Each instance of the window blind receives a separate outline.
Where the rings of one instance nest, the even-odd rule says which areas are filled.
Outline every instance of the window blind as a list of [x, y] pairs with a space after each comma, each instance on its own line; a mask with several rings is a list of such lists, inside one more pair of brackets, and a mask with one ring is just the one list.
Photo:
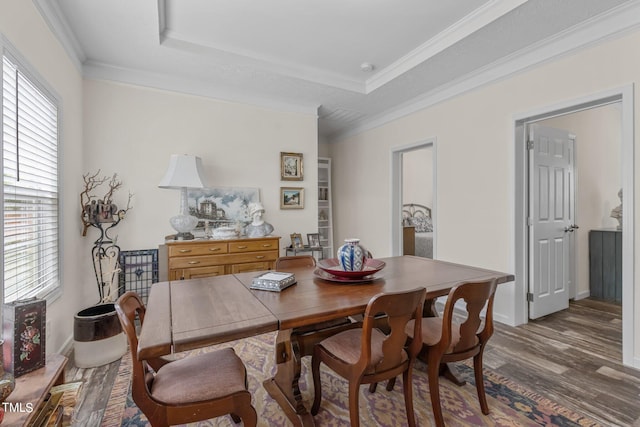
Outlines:
[[4, 301], [8, 302], [36, 295], [45, 290], [59, 286], [58, 221], [58, 111], [56, 103], [35, 85], [10, 58], [3, 56], [2, 79], [3, 197]]

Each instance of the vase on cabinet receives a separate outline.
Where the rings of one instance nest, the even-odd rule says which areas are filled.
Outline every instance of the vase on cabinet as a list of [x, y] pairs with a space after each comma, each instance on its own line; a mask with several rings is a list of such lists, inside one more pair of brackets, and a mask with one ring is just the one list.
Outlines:
[[344, 244], [337, 249], [337, 258], [341, 266], [344, 271], [361, 271], [364, 267], [367, 254], [367, 250], [359, 244], [360, 239], [354, 238], [344, 239]]

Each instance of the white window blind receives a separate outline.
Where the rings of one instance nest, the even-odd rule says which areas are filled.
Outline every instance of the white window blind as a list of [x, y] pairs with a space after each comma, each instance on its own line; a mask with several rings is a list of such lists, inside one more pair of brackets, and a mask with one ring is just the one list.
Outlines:
[[3, 55], [2, 79], [3, 195], [4, 301], [8, 302], [36, 295], [45, 290], [52, 290], [59, 286], [58, 221], [58, 109], [55, 101], [34, 85], [21, 70], [20, 65]]

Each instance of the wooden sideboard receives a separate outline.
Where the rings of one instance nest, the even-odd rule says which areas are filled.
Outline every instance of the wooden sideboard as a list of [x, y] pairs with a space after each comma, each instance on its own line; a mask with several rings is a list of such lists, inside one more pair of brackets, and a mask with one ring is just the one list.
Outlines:
[[258, 238], [244, 238], [225, 240], [208, 240], [168, 241], [159, 247], [160, 271], [160, 281], [196, 278], [253, 271], [268, 270], [274, 269], [276, 259], [279, 257], [279, 236], [267, 236]]

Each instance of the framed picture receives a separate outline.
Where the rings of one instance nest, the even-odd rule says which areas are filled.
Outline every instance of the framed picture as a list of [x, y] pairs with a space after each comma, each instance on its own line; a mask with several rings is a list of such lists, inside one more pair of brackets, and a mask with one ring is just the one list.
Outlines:
[[293, 233], [290, 235], [291, 239], [291, 247], [298, 248], [303, 248], [304, 246], [302, 240], [301, 234], [299, 233]]
[[303, 181], [303, 153], [291, 153], [281, 152], [281, 179], [287, 181]]
[[249, 204], [260, 201], [260, 193], [258, 188], [210, 187], [212, 188], [188, 189], [188, 204], [189, 214], [195, 216], [199, 221], [196, 229], [203, 231], [205, 222], [209, 220], [209, 224], [215, 228], [222, 226], [234, 226], [238, 220], [245, 224], [253, 220], [249, 214]]
[[320, 234], [318, 233], [309, 233], [308, 235], [307, 233], [308, 243], [309, 247], [320, 247]]
[[298, 187], [281, 187], [280, 202], [280, 209], [300, 209], [304, 208], [304, 188]]

